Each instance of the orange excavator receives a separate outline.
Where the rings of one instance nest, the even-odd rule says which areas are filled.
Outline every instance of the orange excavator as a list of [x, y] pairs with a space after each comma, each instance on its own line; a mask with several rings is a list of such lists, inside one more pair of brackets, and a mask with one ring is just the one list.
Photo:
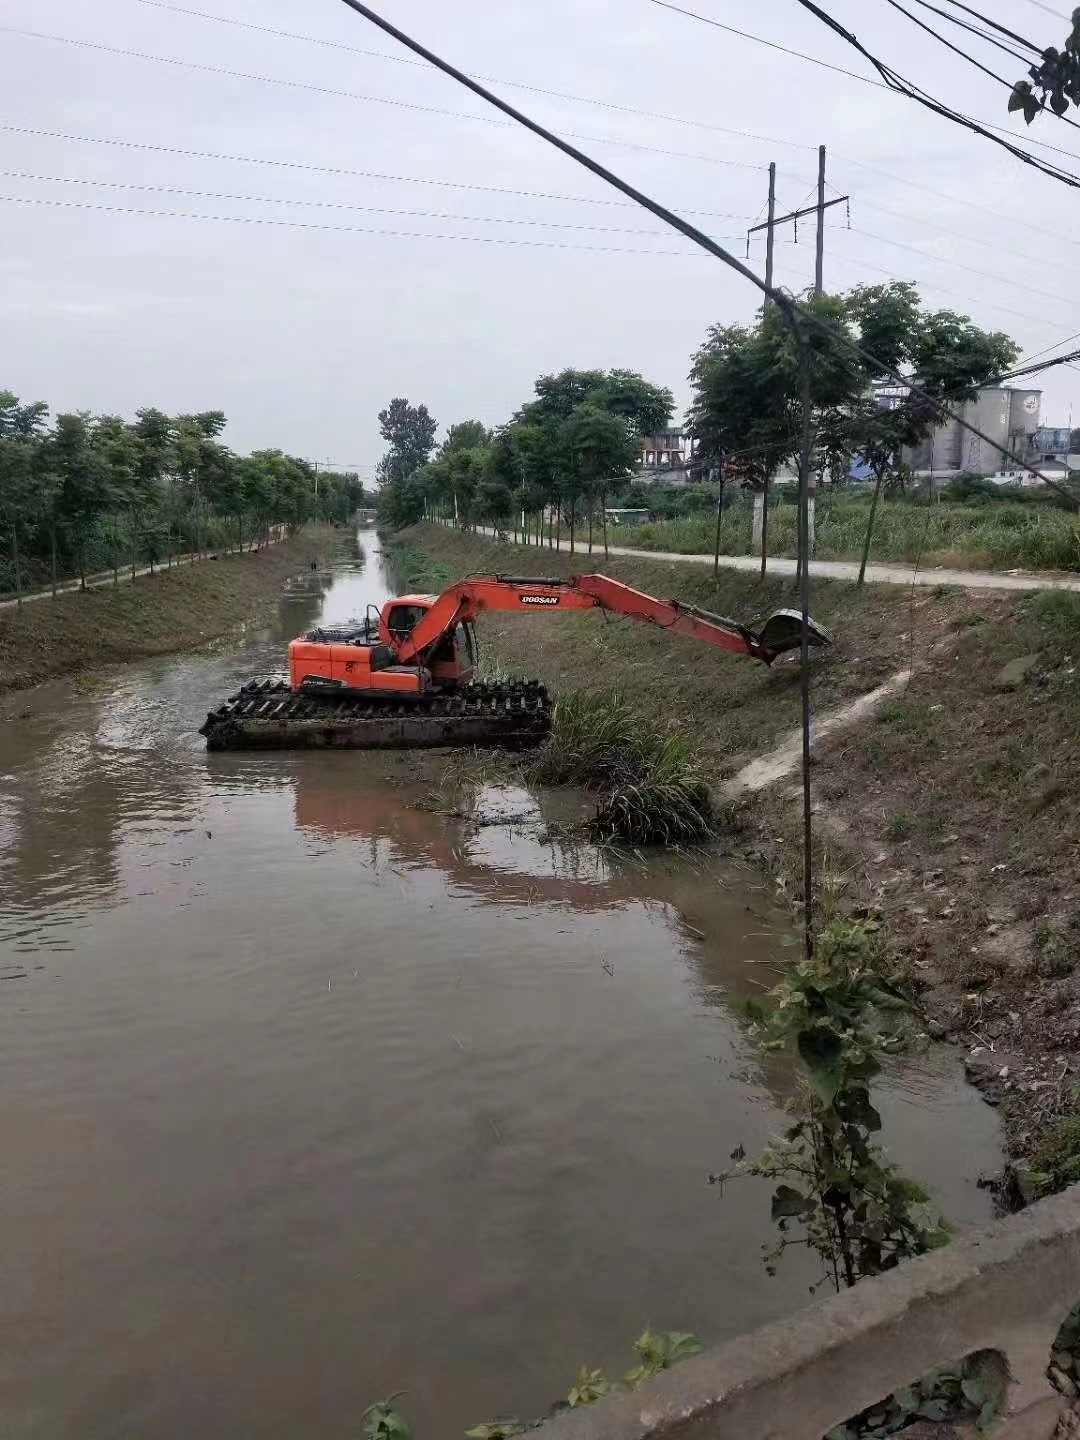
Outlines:
[[[646, 623], [768, 664], [801, 645], [801, 616], [793, 610], [776, 610], [756, 632], [736, 621], [675, 600], [659, 600], [600, 573], [560, 579], [496, 575], [463, 579], [439, 595], [407, 595], [388, 601], [377, 616], [349, 626], [315, 628], [289, 644], [289, 679], [253, 681], [208, 716], [200, 731], [211, 750], [335, 746], [355, 748], [539, 743], [549, 730], [550, 708], [547, 691], [537, 680], [494, 685], [477, 680], [476, 620], [484, 611], [550, 614], [598, 609]], [[811, 621], [808, 640], [817, 648], [831, 643], [829, 633]]]

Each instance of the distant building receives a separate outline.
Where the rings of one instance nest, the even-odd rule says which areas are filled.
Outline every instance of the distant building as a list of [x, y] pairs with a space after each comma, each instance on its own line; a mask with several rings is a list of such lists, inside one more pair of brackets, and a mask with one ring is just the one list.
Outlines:
[[959, 407], [964, 420], [988, 437], [985, 441], [962, 426], [958, 419], [950, 419], [937, 428], [924, 442], [905, 453], [905, 460], [912, 472], [946, 476], [950, 473], [990, 476], [1017, 468], [1002, 452], [1007, 450], [1027, 464], [1036, 463], [1040, 457], [1035, 436], [1040, 429], [1041, 391], [1006, 387], [988, 387], [979, 391], [976, 397]]
[[650, 510], [642, 508], [608, 507], [605, 510], [605, 516], [612, 526], [625, 528], [638, 526], [647, 523], [650, 518]]
[[636, 479], [637, 483], [644, 484], [658, 483], [669, 487], [680, 487], [689, 484], [693, 449], [692, 441], [686, 431], [681, 429], [669, 429], [651, 436], [643, 437], [641, 443], [641, 469]]
[[1071, 427], [1056, 427], [1040, 425], [1035, 432], [1035, 448], [1040, 460], [1063, 459], [1071, 452], [1073, 431]]

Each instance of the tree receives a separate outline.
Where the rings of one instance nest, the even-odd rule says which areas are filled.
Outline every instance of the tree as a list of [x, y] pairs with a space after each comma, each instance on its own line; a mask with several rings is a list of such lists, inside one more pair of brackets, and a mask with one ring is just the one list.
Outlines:
[[397, 397], [392, 400], [387, 408], [379, 413], [380, 433], [390, 448], [380, 464], [380, 481], [399, 480], [411, 476], [425, 464], [433, 452], [438, 425], [424, 405], [411, 406], [405, 398]]
[[86, 589], [86, 559], [88, 542], [100, 518], [114, 509], [121, 483], [112, 472], [108, 444], [94, 445], [94, 426], [87, 411], [58, 415], [52, 435], [44, 441], [44, 464], [57, 477], [58, 489], [56, 506], [59, 525], [75, 551], [81, 589]]
[[488, 429], [479, 420], [466, 420], [450, 426], [445, 440], [440, 448], [440, 455], [445, 456], [458, 450], [482, 449], [490, 443], [491, 435]]
[[1019, 81], [1013, 87], [1008, 104], [1009, 112], [1021, 111], [1028, 125], [1048, 106], [1058, 116], [1064, 115], [1070, 105], [1080, 108], [1080, 7], [1072, 13], [1072, 30], [1065, 39], [1062, 50], [1050, 46], [1043, 51], [1040, 63], [1031, 67], [1028, 72], [1029, 79]]
[[33, 452], [29, 446], [4, 435], [0, 440], [0, 524], [8, 533], [13, 579], [17, 599], [20, 605], [22, 596], [22, 574], [20, 560], [20, 533], [32, 523], [34, 516]]
[[652, 435], [666, 427], [670, 422], [675, 406], [674, 396], [669, 389], [651, 384], [636, 372], [615, 369], [608, 372], [603, 384], [592, 398], [605, 410], [614, 415], [622, 416], [633, 423], [640, 435]]
[[[805, 305], [824, 324], [805, 328], [810, 390], [823, 467], [842, 475], [856, 452], [868, 459], [876, 479], [871, 525], [884, 477], [899, 466], [903, 450], [925, 438], [938, 422], [940, 400], [964, 401], [1013, 362], [1018, 351], [1008, 335], [980, 330], [968, 317], [948, 311], [923, 311], [916, 288], [905, 282], [859, 287], [846, 295], [811, 298]], [[690, 376], [696, 390], [689, 414], [700, 457], [715, 464], [737, 462], [743, 482], [766, 491], [776, 469], [797, 454], [801, 419], [800, 355], [788, 324], [776, 306], [767, 306], [755, 327], [713, 327], [695, 361]], [[891, 408], [878, 404], [872, 383], [897, 370], [912, 376], [912, 391]], [[767, 546], [767, 503], [761, 544], [763, 573]]]
[[569, 483], [571, 554], [574, 550], [577, 503], [582, 493], [586, 494], [589, 529], [589, 544], [591, 553], [593, 519], [597, 492], [603, 497], [610, 483], [622, 481], [632, 472], [640, 457], [638, 433], [631, 420], [609, 412], [593, 402], [587, 402], [575, 410], [562, 426], [562, 443], [568, 458], [566, 476]]
[[760, 324], [753, 331], [743, 326], [711, 326], [705, 344], [693, 359], [690, 376], [695, 392], [689, 410], [689, 423], [700, 461], [716, 465], [723, 475], [725, 467], [735, 462], [744, 486], [763, 492], [762, 574], [766, 563], [769, 483], [780, 466], [795, 451], [797, 432], [791, 410], [790, 384], [776, 364]]

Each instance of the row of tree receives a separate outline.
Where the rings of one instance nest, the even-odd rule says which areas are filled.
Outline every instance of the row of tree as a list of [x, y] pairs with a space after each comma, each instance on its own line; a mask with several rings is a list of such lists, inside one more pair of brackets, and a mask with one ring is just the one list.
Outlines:
[[[411, 523], [426, 514], [533, 531], [543, 520], [574, 530], [611, 491], [621, 489], [640, 464], [642, 438], [666, 427], [675, 408], [672, 394], [630, 371], [566, 371], [538, 379], [534, 397], [493, 433], [476, 420], [453, 425], [437, 449], [437, 423], [425, 408], [396, 398], [378, 419], [389, 449], [379, 467], [381, 519], [392, 525]], [[1019, 349], [1005, 333], [984, 331], [963, 314], [925, 309], [913, 284], [897, 281], [806, 302], [820, 324], [804, 328], [816, 444], [814, 464], [827, 483], [844, 484], [856, 455], [870, 465], [877, 487], [903, 473], [902, 454], [925, 439], [940, 422], [940, 402], [962, 403], [1013, 365]], [[767, 490], [774, 475], [798, 456], [804, 390], [798, 345], [780, 309], [767, 304], [752, 326], [712, 326], [691, 365], [693, 394], [688, 416], [697, 476], [719, 488], [730, 478], [749, 490]], [[912, 389], [883, 403], [874, 386], [894, 371], [912, 378]]]
[[493, 431], [472, 419], [451, 426], [441, 446], [436, 447], [437, 424], [425, 408], [397, 398], [379, 416], [381, 432], [389, 447], [378, 469], [380, 520], [395, 526], [414, 522], [426, 514], [453, 519], [460, 524], [522, 525], [525, 517], [538, 526], [546, 515], [549, 527], [565, 522], [573, 533], [584, 515], [591, 523], [597, 500], [626, 481], [640, 465], [641, 437], [667, 426], [675, 405], [671, 392], [625, 370], [568, 370], [536, 380], [533, 399], [522, 405], [509, 422]]
[[161, 563], [175, 554], [242, 548], [266, 536], [273, 525], [298, 525], [311, 518], [344, 521], [366, 498], [355, 474], [320, 471], [308, 462], [271, 449], [239, 457], [220, 440], [227, 421], [221, 411], [170, 416], [155, 408], [140, 409], [132, 423], [117, 416], [67, 412], [51, 419], [45, 402], [22, 403], [14, 394], [0, 390], [0, 587], [20, 594], [27, 584], [77, 573], [83, 581], [92, 570]]

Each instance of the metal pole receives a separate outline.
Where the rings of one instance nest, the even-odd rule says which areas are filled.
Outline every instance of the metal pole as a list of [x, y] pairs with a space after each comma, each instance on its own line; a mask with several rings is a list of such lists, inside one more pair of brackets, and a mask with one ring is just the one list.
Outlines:
[[820, 297], [823, 293], [824, 227], [825, 204], [826, 146], [819, 146], [819, 153], [817, 220], [815, 286], [815, 297]]

